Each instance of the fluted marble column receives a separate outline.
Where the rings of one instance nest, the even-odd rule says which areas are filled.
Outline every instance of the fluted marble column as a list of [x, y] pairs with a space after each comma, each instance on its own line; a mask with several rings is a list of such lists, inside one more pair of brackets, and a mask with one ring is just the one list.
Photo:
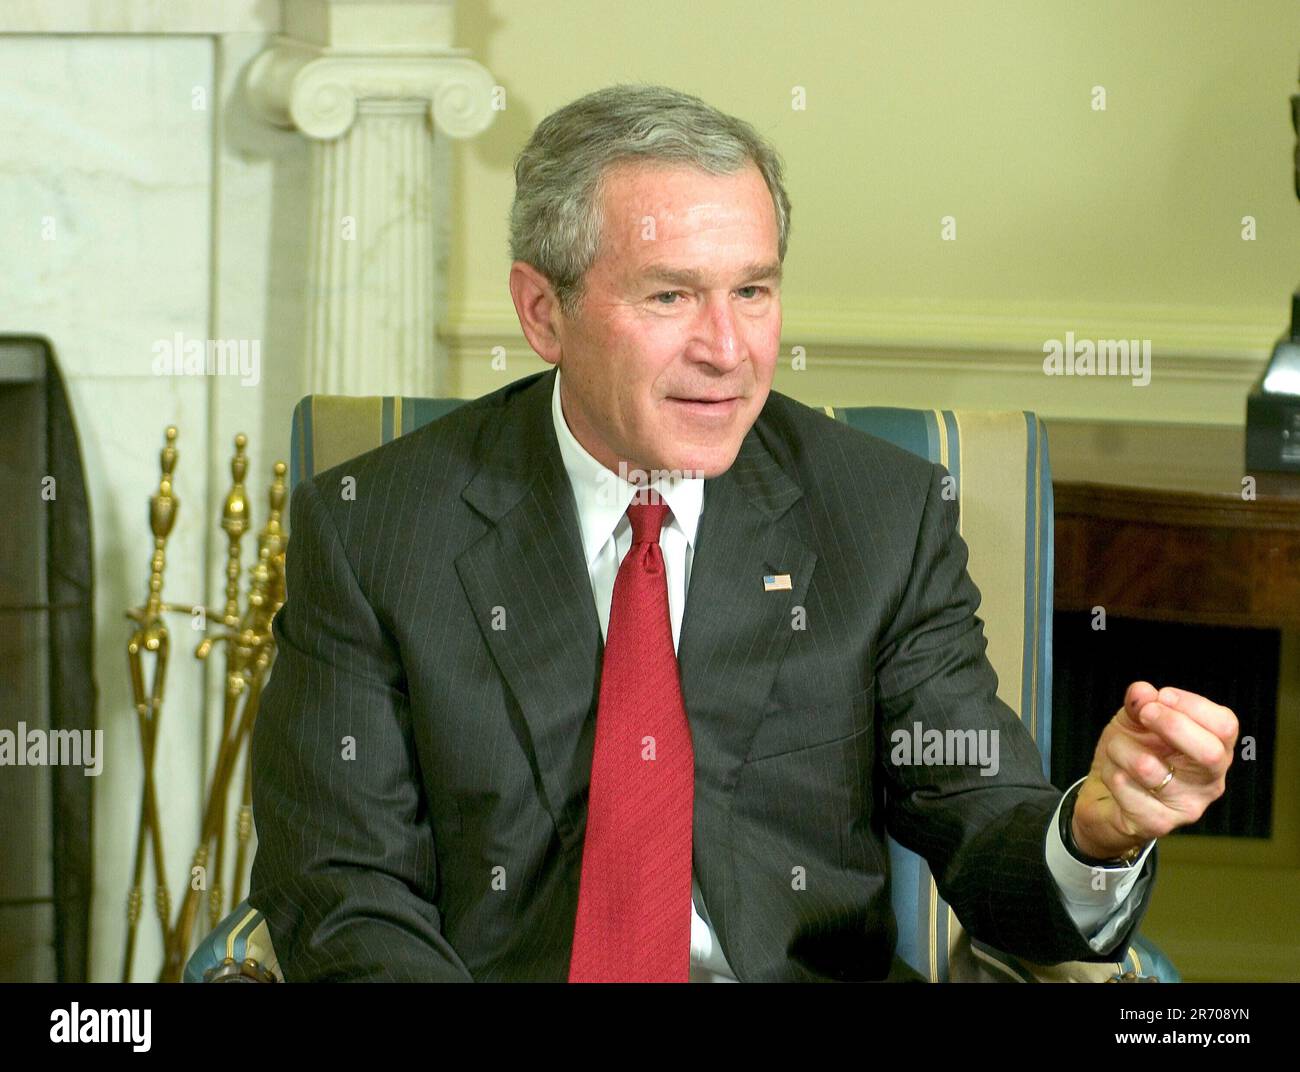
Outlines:
[[451, 0], [411, 0], [387, 3], [355, 0], [299, 0], [286, 6], [285, 33], [252, 63], [248, 78], [249, 99], [268, 121], [298, 130], [312, 142], [311, 237], [307, 276], [306, 356], [310, 391], [327, 393], [429, 395], [444, 389], [435, 374], [435, 287], [434, 184], [447, 179], [434, 170], [433, 137], [469, 138], [487, 128], [493, 117], [493, 80], [483, 67], [449, 44]]

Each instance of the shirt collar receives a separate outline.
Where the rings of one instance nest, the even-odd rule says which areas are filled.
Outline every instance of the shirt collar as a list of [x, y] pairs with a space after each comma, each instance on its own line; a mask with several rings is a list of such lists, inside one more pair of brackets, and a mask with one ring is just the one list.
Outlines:
[[[560, 371], [557, 366], [552, 395], [552, 415], [560, 451], [575, 497], [586, 562], [589, 566], [605, 545], [624, 515], [637, 488], [594, 458], [573, 435], [564, 417], [560, 397]], [[669, 524], [676, 524], [685, 535], [688, 545], [693, 547], [702, 506], [704, 479], [699, 477], [686, 478], [677, 472], [658, 475], [650, 484], [669, 506], [672, 515]]]

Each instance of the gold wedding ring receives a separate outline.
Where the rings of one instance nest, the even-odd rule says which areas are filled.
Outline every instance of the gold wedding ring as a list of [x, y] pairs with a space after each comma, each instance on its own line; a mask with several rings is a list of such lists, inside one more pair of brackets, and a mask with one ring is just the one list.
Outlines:
[[1157, 786], [1150, 790], [1153, 794], [1159, 794], [1161, 790], [1167, 786], [1173, 779], [1175, 775], [1174, 769], [1170, 767], [1163, 781]]

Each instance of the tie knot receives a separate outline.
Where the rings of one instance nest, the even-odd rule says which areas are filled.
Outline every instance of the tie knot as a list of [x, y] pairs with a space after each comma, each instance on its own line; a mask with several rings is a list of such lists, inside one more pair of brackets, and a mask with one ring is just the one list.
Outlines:
[[656, 495], [652, 495], [653, 502], [640, 503], [635, 501], [630, 504], [627, 511], [633, 534], [633, 544], [658, 543], [661, 528], [669, 511], [669, 506]]

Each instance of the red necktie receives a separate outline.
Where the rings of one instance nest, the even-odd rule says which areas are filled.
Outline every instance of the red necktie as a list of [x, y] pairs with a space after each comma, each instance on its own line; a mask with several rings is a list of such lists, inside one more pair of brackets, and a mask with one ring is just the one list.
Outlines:
[[682, 696], [670, 622], [664, 560], [657, 540], [669, 507], [653, 492], [646, 503], [640, 490], [627, 511], [634, 537], [616, 575], [604, 650], [584, 848], [569, 982], [685, 982], [689, 980], [692, 887], [693, 749]]

